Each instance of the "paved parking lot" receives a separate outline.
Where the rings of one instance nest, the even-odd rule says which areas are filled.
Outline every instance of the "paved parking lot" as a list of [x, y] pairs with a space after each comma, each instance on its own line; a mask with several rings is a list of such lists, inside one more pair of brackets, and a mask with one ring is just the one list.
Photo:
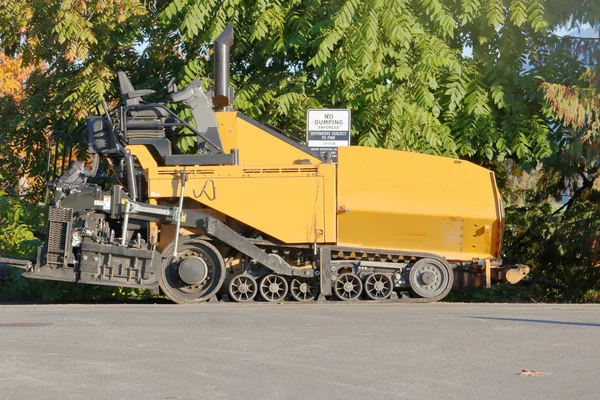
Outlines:
[[[316, 398], [339, 399], [594, 399], [599, 398], [598, 375], [600, 368], [600, 305], [507, 305], [437, 304], [408, 305], [388, 304], [246, 304], [225, 303], [190, 306], [141, 304], [129, 305], [0, 305], [0, 399], [13, 399], [311, 399]], [[543, 374], [522, 377], [520, 370], [532, 370]]]

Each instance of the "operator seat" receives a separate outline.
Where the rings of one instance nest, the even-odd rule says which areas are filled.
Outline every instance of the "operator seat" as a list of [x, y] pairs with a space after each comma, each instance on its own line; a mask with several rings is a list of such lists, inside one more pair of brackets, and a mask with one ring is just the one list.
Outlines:
[[125, 104], [125, 110], [122, 115], [124, 120], [122, 121], [125, 132], [125, 139], [136, 138], [165, 138], [165, 122], [171, 115], [163, 105], [145, 104], [141, 97], [155, 93], [152, 89], [143, 89], [135, 90], [126, 73], [118, 70], [117, 75], [119, 80], [120, 88]]
[[[141, 101], [143, 96], [154, 94], [156, 91], [149, 89], [141, 89], [135, 90], [126, 73], [122, 71], [118, 71], [117, 74], [121, 92], [126, 104], [134, 109], [136, 105], [145, 104]], [[149, 118], [165, 118], [169, 116], [169, 114], [164, 107], [145, 107], [136, 111], [134, 116], [137, 117], [146, 119]]]
[[125, 101], [127, 105], [135, 105], [140, 104], [141, 97], [155, 93], [156, 92], [150, 89], [135, 90], [128, 77], [125, 72], [121, 71], [117, 71], [120, 87], [121, 92]]
[[210, 141], [215, 154], [204, 154], [208, 141], [198, 136], [197, 154], [189, 155], [182, 154], [179, 148], [170, 141], [166, 134], [171, 128], [169, 122], [176, 122], [176, 118], [168, 111], [164, 105], [156, 104], [146, 104], [142, 103], [142, 97], [155, 92], [149, 89], [135, 90], [128, 77], [123, 71], [118, 71], [121, 92], [126, 103], [123, 123], [125, 131], [124, 137], [128, 144], [143, 145], [147, 147], [159, 165], [200, 165], [233, 164], [235, 159], [233, 154], [224, 154], [218, 130], [218, 124], [212, 109], [212, 104], [202, 89], [201, 81], [195, 80], [180, 91], [174, 91], [171, 95], [172, 103], [180, 103], [190, 108], [198, 129], [201, 134]]

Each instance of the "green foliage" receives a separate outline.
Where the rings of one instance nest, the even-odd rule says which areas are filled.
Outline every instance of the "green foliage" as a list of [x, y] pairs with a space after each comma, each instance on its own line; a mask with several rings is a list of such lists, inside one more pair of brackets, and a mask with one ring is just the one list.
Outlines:
[[7, 196], [2, 192], [0, 192], [0, 228], [0, 254], [7, 256], [29, 256], [37, 247], [41, 242], [35, 238], [32, 232], [32, 227], [37, 228], [43, 226], [43, 213], [45, 209], [20, 201], [18, 199]]
[[[236, 107], [253, 117], [280, 127], [295, 137], [303, 137], [305, 109], [319, 107], [349, 107], [353, 113], [353, 135], [357, 144], [469, 158], [497, 169], [507, 157], [529, 165], [552, 153], [548, 129], [548, 116], [538, 93], [535, 70], [525, 75], [521, 74], [526, 55], [537, 51], [539, 44], [551, 37], [550, 32], [560, 24], [575, 23], [562, 5], [550, 7], [540, 0], [491, 1], [463, 0], [378, 1], [366, 2], [358, 0], [300, 1], [266, 1], [249, 3], [178, 0], [169, 3], [158, 15], [165, 31], [180, 31], [167, 39], [182, 49], [186, 58], [206, 60], [206, 45], [228, 23], [233, 21], [236, 31], [232, 80], [237, 89]], [[464, 46], [473, 46], [473, 57], [464, 57]], [[204, 77], [211, 66], [198, 67], [198, 76]], [[579, 13], [579, 7], [573, 7], [572, 14]]]
[[[112, 104], [119, 100], [113, 77], [116, 69], [129, 71], [136, 86], [161, 88], [172, 75], [183, 85], [198, 77], [208, 85], [211, 72], [209, 43], [230, 23], [234, 23], [236, 40], [233, 48], [232, 82], [237, 91], [235, 107], [255, 118], [279, 127], [296, 138], [304, 135], [307, 108], [346, 107], [353, 111], [353, 139], [356, 144], [467, 158], [499, 170], [506, 157], [528, 166], [552, 153], [552, 143], [548, 134], [549, 114], [538, 91], [539, 75], [546, 72], [538, 62], [528, 74], [521, 74], [527, 56], [537, 60], [540, 46], [552, 39], [551, 31], [560, 25], [596, 21], [598, 14], [584, 5], [567, 8], [562, 3], [537, 0], [443, 0], [387, 1], [337, 0], [311, 1], [252, 0], [167, 0], [147, 3], [136, 0], [102, 1], [64, 1], [30, 2], [11, 0], [0, 14], [0, 23], [11, 28], [0, 36], [0, 46], [11, 55], [24, 54], [24, 61], [39, 68], [27, 81], [25, 100], [0, 128], [1, 147], [18, 146], [21, 153], [41, 155], [45, 136], [53, 129], [72, 131], [103, 97]], [[15, 159], [14, 152], [0, 152], [7, 174], [7, 184], [15, 185], [15, 177], [38, 172], [44, 167], [39, 158]], [[473, 57], [463, 55], [464, 47], [472, 47]], [[143, 42], [144, 50], [140, 56], [134, 48]], [[33, 191], [39, 193], [43, 183], [36, 182]], [[186, 138], [181, 147], [191, 146]]]
[[505, 242], [510, 249], [512, 259], [529, 265], [533, 268], [530, 277], [534, 281], [533, 296], [537, 301], [556, 302], [600, 302], [600, 205], [596, 202], [600, 197], [600, 193], [590, 189], [583, 194], [581, 201], [574, 201], [561, 208], [550, 200], [542, 201], [540, 206], [539, 199], [534, 196], [522, 207], [514, 208], [508, 216], [510, 225]]
[[27, 193], [32, 200], [42, 192], [44, 184], [41, 178], [45, 165], [43, 156], [47, 137], [53, 130], [72, 132], [94, 108], [99, 100], [113, 98], [115, 90], [112, 84], [115, 69], [131, 67], [136, 58], [134, 43], [143, 39], [142, 23], [148, 23], [146, 6], [136, 0], [62, 1], [33, 1], [11, 0], [4, 3], [0, 11], [0, 47], [6, 55], [13, 57], [22, 55], [24, 67], [34, 68], [25, 85], [25, 98], [17, 104], [9, 98], [0, 98], [0, 111], [11, 105], [11, 113], [2, 115], [0, 127], [0, 160], [4, 177], [3, 188], [18, 186], [18, 179], [29, 175], [31, 190]]

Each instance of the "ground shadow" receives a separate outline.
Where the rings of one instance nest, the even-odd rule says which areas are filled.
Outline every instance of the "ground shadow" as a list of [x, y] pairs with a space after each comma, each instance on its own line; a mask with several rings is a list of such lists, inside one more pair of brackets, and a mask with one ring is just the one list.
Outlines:
[[495, 320], [504, 321], [523, 322], [534, 323], [551, 324], [562, 325], [583, 326], [596, 327], [600, 327], [600, 323], [575, 322], [564, 321], [546, 320], [527, 319], [521, 318], [509, 318], [493, 317], [471, 316], [467, 316], [467, 318], [478, 319]]
[[0, 306], [23, 305], [62, 305], [69, 304], [92, 305], [128, 304], [175, 304], [167, 298], [159, 297], [151, 297], [153, 298], [141, 299], [99, 299], [95, 300], [85, 299], [53, 300], [43, 300], [39, 299], [35, 300], [24, 299], [12, 300], [0, 300]]

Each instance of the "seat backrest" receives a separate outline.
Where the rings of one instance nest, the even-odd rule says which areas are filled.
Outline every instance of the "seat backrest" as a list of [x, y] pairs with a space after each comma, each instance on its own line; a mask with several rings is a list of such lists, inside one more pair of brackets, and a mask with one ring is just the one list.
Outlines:
[[150, 95], [155, 93], [155, 91], [150, 89], [142, 89], [136, 90], [131, 83], [127, 75], [122, 71], [118, 71], [117, 73], [120, 85], [120, 89], [122, 93], [123, 97], [126, 102], [128, 106], [136, 105], [140, 104], [142, 96]]
[[132, 98], [128, 95], [135, 90], [128, 77], [123, 71], [118, 71], [117, 75], [119, 80], [120, 88], [122, 94], [125, 100], [127, 105], [136, 105], [140, 103], [140, 97], [134, 97]]

